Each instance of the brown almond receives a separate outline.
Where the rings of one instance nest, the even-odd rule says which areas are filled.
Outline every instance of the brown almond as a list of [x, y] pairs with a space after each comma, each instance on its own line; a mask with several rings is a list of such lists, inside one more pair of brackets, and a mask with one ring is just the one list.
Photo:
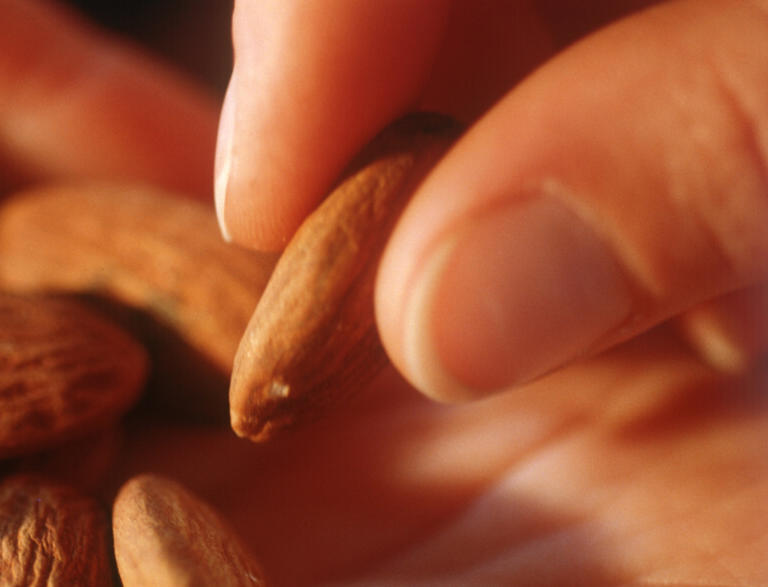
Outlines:
[[121, 580], [126, 587], [164, 587], [205, 586], [230, 587], [266, 585], [262, 571], [230, 526], [209, 506], [193, 495], [178, 483], [156, 475], [142, 475], [129, 480], [118, 493], [113, 508], [113, 528], [115, 555]]
[[127, 410], [139, 397], [147, 370], [147, 359], [144, 350], [127, 334], [98, 315], [72, 300], [0, 294], [0, 457], [13, 456], [52, 446], [70, 438], [103, 428]]
[[282, 255], [252, 317], [237, 354], [230, 391], [230, 418], [236, 433], [258, 441], [303, 418], [315, 416], [321, 407], [365, 385], [387, 363], [374, 321], [373, 298], [374, 281], [380, 255], [398, 216], [421, 180], [458, 134], [457, 124], [445, 117], [432, 114], [415, 114], [400, 120], [381, 133], [362, 153], [338, 187], [301, 226]]
[[212, 208], [150, 187], [89, 183], [45, 186], [16, 194], [0, 206], [0, 287], [16, 291], [74, 291], [106, 311], [138, 337], [148, 349], [156, 369], [152, 374], [152, 396], [158, 405], [171, 411], [226, 421], [228, 416], [227, 389], [233, 360], [240, 338], [274, 266], [276, 255], [249, 252], [223, 242]]
[[20, 475], [7, 478], [0, 482], [0, 587], [70, 587], [74, 585], [86, 585], [90, 587], [108, 586], [112, 584], [109, 548], [109, 527], [106, 514], [95, 501], [78, 493], [68, 486], [57, 484], [35, 476]]

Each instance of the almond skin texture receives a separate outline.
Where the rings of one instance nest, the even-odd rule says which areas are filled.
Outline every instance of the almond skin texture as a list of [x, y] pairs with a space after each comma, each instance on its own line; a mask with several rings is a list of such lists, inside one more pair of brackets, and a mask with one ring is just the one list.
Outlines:
[[113, 528], [115, 555], [121, 580], [125, 587], [206, 587], [250, 587], [266, 585], [261, 569], [234, 532], [211, 508], [174, 481], [154, 475], [142, 475], [129, 480], [118, 493], [113, 508]]
[[260, 441], [297, 421], [316, 416], [318, 410], [367, 384], [387, 362], [375, 324], [373, 301], [375, 275], [383, 248], [402, 210], [421, 180], [458, 135], [458, 126], [451, 120], [439, 115], [422, 113], [407, 116], [384, 130], [359, 156], [341, 183], [303, 223], [283, 253], [245, 333], [236, 358], [230, 390], [230, 418], [236, 434]]
[[232, 363], [239, 341], [276, 261], [276, 255], [249, 252], [222, 241], [213, 209], [187, 199], [145, 186], [86, 183], [46, 186], [15, 194], [0, 206], [0, 288], [16, 291], [61, 291], [78, 294], [108, 313], [145, 343], [156, 369], [151, 375], [149, 396], [163, 411], [225, 422], [228, 418], [227, 390]]
[[7, 478], [0, 482], [0, 587], [69, 587], [76, 585], [95, 587], [112, 585], [109, 549], [109, 528], [106, 514], [94, 500], [83, 496], [67, 486], [57, 484], [35, 476], [20, 475]]
[[103, 428], [123, 414], [140, 396], [147, 369], [146, 353], [132, 338], [100, 316], [72, 300], [0, 294], [0, 457], [14, 456], [53, 446], [73, 437]]

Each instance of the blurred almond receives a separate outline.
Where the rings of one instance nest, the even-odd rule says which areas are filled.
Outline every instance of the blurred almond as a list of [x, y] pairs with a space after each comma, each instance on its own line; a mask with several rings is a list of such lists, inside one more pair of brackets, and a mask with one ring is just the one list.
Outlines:
[[115, 555], [121, 580], [126, 587], [150, 586], [155, 587], [211, 586], [220, 587], [249, 587], [267, 585], [258, 564], [231, 528], [213, 509], [176, 482], [154, 475], [142, 475], [129, 480], [118, 493], [113, 508], [113, 528]]
[[154, 187], [104, 183], [46, 185], [15, 194], [0, 205], [0, 287], [13, 292], [64, 292], [81, 296], [104, 311], [143, 342], [153, 360], [149, 398], [157, 408], [171, 414], [185, 413], [203, 420], [227, 423], [229, 415], [227, 396], [231, 367], [238, 344], [278, 256], [247, 251], [222, 241], [213, 209]]

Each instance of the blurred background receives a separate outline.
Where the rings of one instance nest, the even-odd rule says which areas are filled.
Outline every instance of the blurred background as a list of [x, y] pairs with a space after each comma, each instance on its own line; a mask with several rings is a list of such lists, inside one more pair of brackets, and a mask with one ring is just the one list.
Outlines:
[[230, 29], [233, 0], [124, 0], [120, 1], [90, 0], [62, 0], [84, 14], [91, 20], [110, 30], [143, 46], [204, 84], [217, 94], [222, 95], [226, 87], [231, 68], [232, 56]]

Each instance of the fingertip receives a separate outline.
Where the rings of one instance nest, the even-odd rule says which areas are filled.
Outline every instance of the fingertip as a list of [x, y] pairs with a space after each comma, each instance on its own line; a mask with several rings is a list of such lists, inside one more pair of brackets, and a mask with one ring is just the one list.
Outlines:
[[223, 237], [227, 242], [231, 242], [232, 238], [227, 226], [226, 209], [227, 192], [232, 161], [232, 145], [235, 121], [235, 102], [233, 86], [231, 80], [222, 105], [220, 116], [216, 145], [214, 175], [214, 196], [215, 208], [220, 229]]
[[415, 279], [414, 286], [407, 299], [403, 313], [402, 342], [398, 353], [400, 370], [414, 387], [433, 400], [446, 403], [456, 403], [471, 400], [479, 396], [482, 392], [462, 382], [453, 375], [444, 363], [435, 340], [433, 303], [441, 276], [452, 255], [456, 243], [451, 240], [442, 243], [423, 266]]
[[230, 129], [220, 131], [216, 195], [223, 232], [241, 245], [264, 249], [282, 249], [301, 222], [332, 187], [355, 154], [389, 122], [407, 110], [419, 94], [440, 39], [449, 2], [445, 0], [417, 3], [401, 0], [384, 4], [332, 0], [322, 3], [273, 2], [237, 4], [233, 20], [235, 67], [227, 106], [227, 120], [235, 120]]

